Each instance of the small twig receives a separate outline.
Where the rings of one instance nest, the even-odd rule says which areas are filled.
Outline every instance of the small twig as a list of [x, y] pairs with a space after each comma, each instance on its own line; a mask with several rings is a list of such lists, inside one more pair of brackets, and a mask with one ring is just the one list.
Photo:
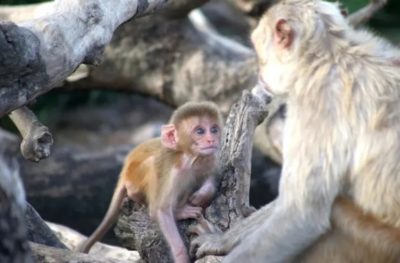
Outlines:
[[348, 19], [349, 23], [355, 27], [358, 27], [365, 23], [378, 11], [387, 3], [387, 0], [370, 0], [370, 2], [368, 5], [349, 16]]
[[50, 154], [50, 148], [53, 143], [53, 139], [52, 135], [47, 127], [42, 124], [37, 118], [33, 112], [26, 107], [22, 107], [16, 110], [15, 110], [9, 114], [10, 119], [12, 120], [20, 132], [23, 139], [20, 146], [21, 152], [25, 159], [36, 162], [40, 161], [42, 159], [47, 158]]

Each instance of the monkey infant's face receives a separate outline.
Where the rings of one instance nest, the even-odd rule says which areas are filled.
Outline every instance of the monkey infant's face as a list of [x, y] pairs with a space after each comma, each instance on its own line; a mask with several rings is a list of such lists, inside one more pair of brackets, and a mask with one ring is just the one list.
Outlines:
[[189, 131], [189, 135], [192, 142], [190, 147], [192, 152], [203, 156], [215, 154], [218, 151], [220, 144], [221, 131], [218, 122], [211, 118], [207, 117], [194, 117], [187, 120], [186, 125], [187, 131]]

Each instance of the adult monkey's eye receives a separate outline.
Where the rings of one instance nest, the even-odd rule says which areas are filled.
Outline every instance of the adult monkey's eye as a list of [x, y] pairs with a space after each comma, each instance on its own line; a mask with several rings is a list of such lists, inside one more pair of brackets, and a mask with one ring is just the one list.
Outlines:
[[198, 135], [203, 135], [205, 133], [205, 129], [201, 127], [199, 127], [195, 129], [195, 133]]

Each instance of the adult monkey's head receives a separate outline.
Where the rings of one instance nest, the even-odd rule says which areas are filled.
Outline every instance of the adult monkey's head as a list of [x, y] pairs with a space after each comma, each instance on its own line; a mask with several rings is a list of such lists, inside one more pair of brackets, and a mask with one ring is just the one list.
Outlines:
[[272, 6], [262, 17], [258, 25], [251, 35], [251, 38], [259, 60], [259, 85], [266, 89], [271, 93], [278, 95], [286, 95], [297, 81], [304, 81], [303, 72], [313, 66], [313, 62], [323, 59], [328, 59], [332, 60], [336, 53], [340, 47], [340, 39], [346, 31], [348, 27], [344, 18], [336, 4], [327, 2], [311, 0], [283, 0]]

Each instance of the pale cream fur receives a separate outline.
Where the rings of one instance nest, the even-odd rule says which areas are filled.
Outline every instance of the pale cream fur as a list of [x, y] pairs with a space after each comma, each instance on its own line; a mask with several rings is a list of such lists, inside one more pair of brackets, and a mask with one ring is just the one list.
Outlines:
[[[400, 250], [400, 85], [399, 49], [365, 31], [357, 31], [351, 28], [342, 16], [336, 4], [315, 0], [287, 0], [279, 3], [268, 10], [251, 36], [260, 62], [260, 77], [272, 93], [287, 97], [287, 116], [283, 138], [283, 167], [279, 195], [272, 208], [265, 215], [264, 221], [254, 232], [254, 226], [239, 223], [221, 237], [202, 237], [196, 240], [200, 253], [222, 253], [234, 248], [226, 257], [224, 262], [365, 262], [399, 262]], [[288, 48], [281, 48], [276, 41], [276, 25], [283, 20], [291, 31], [292, 42]], [[347, 206], [338, 201], [337, 197], [344, 197], [351, 204]], [[264, 210], [253, 215], [258, 222]], [[245, 224], [251, 224], [251, 219], [247, 219]], [[217, 245], [222, 240], [225, 244]]]

